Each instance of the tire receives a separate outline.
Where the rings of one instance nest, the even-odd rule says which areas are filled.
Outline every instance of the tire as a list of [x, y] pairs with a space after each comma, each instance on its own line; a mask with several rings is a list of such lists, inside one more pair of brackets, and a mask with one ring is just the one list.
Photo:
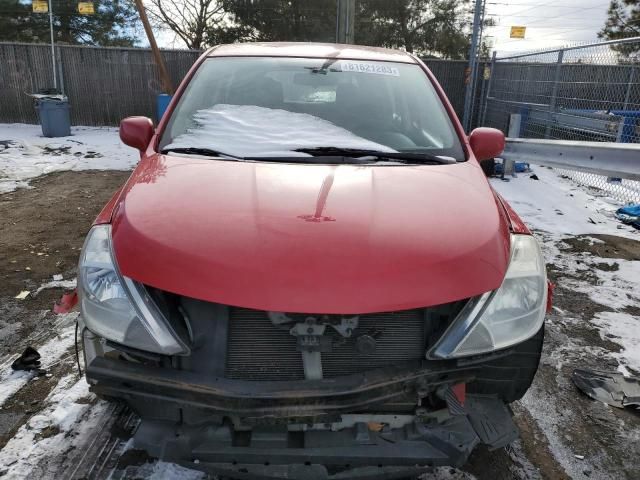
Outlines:
[[468, 393], [496, 395], [507, 403], [511, 403], [522, 398], [531, 385], [540, 361], [544, 336], [544, 325], [535, 336], [512, 348], [509, 354], [499, 358], [483, 364], [475, 380], [467, 385]]
[[492, 159], [480, 161], [480, 165], [484, 173], [487, 177], [491, 177], [495, 172], [495, 159], [492, 158]]

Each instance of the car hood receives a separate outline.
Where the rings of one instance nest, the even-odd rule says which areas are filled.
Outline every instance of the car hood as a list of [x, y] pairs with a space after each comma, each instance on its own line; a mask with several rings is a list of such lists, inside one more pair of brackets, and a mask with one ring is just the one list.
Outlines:
[[368, 313], [430, 306], [467, 298], [500, 287], [509, 260], [509, 236], [507, 222], [480, 167], [473, 161], [450, 165], [401, 166], [325, 165], [226, 161], [193, 157], [153, 155], [143, 159], [128, 182], [114, 211], [112, 234], [115, 257], [122, 274], [156, 288], [207, 301], [264, 310], [312, 313]]

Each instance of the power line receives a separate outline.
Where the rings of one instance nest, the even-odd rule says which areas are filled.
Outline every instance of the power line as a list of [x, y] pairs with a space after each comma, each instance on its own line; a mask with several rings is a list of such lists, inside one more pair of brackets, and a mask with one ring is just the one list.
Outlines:
[[526, 9], [514, 12], [512, 12], [508, 15], [516, 15], [520, 13], [526, 12], [534, 9], [539, 8], [550, 5], [558, 2], [556, 1], [558, 0], [552, 0], [552, 1], [545, 3], [536, 5]]
[[[531, 15], [527, 16], [514, 14], [488, 14], [492, 16], [496, 16], [500, 18], [507, 17], [530, 18], [539, 19], [539, 21], [535, 21], [528, 22], [528, 25], [539, 23], [548, 19], [556, 19], [561, 20], [565, 18], [573, 18], [566, 15], [568, 14], [563, 14], [560, 16], [539, 16]], [[594, 10], [598, 10], [604, 7], [599, 6], [595, 7], [581, 8], [575, 7], [573, 11], [580, 12]], [[579, 16], [574, 18], [580, 18]]]
[[[487, 5], [509, 6], [516, 6], [511, 3], [503, 2], [487, 2]], [[537, 7], [541, 5], [537, 3], [530, 4], [518, 3], [517, 6], [528, 6]], [[575, 6], [573, 5], [565, 5], [567, 6], [560, 5], [556, 5], [555, 8], [575, 8]]]

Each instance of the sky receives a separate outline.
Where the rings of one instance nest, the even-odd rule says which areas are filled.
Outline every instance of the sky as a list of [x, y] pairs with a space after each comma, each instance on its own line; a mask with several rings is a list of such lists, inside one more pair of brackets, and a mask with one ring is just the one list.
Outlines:
[[[499, 54], [504, 53], [537, 50], [572, 44], [598, 41], [597, 33], [603, 26], [606, 20], [609, 0], [487, 0], [486, 14], [497, 21], [497, 26], [486, 29], [485, 33]], [[525, 39], [509, 39], [510, 26], [526, 26]]]

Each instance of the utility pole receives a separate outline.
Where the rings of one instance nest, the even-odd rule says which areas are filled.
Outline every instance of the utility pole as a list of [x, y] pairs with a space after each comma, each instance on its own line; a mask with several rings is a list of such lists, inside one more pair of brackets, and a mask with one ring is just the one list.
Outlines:
[[356, 0], [337, 0], [337, 18], [336, 43], [351, 44], [355, 43], [355, 8]]
[[52, 66], [54, 89], [58, 90], [57, 89], [57, 78], [56, 63], [55, 52], [54, 37], [53, 22], [52, 1], [48, 0], [49, 19], [50, 27], [51, 52], [52, 62]]
[[174, 89], [161, 53], [158, 47], [145, 10], [141, 0], [135, 0], [135, 2], [140, 18], [142, 22], [153, 53], [156, 64], [159, 69], [162, 82], [165, 93], [173, 96]]
[[475, 0], [474, 18], [471, 42], [469, 54], [468, 73], [467, 82], [465, 92], [464, 110], [463, 121], [463, 125], [465, 132], [469, 133], [471, 118], [471, 110], [473, 99], [473, 88], [475, 84], [476, 73], [476, 64], [478, 49], [480, 27], [482, 22], [482, 6], [483, 0]]
[[[486, 5], [486, 0], [482, 0], [482, 10], [480, 22], [480, 26], [478, 40], [478, 49], [474, 69], [472, 75], [472, 92], [471, 96], [472, 100], [470, 109], [469, 120], [469, 130], [471, 127], [471, 122], [473, 122], [474, 112], [475, 114], [476, 99], [478, 78], [478, 74], [480, 66], [480, 61], [482, 52], [480, 50], [482, 47], [483, 40]], [[480, 99], [482, 101], [482, 93]], [[484, 86], [484, 80], [483, 82], [483, 88]]]

